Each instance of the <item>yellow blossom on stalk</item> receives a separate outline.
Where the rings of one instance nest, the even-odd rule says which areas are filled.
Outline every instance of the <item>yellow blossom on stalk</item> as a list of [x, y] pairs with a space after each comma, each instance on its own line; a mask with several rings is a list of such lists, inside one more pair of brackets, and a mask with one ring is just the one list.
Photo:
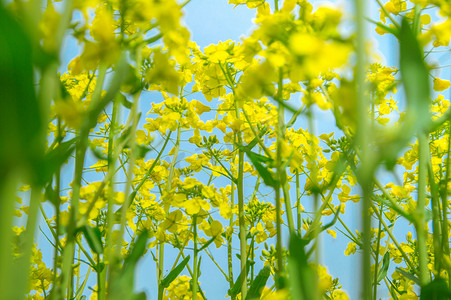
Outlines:
[[150, 144], [150, 143], [152, 139], [151, 139], [150, 135], [143, 130], [137, 130], [136, 133], [136, 141], [138, 145], [146, 145]]
[[[193, 295], [192, 294], [192, 290], [190, 286], [190, 282], [191, 278], [185, 275], [184, 275], [177, 277], [169, 286], [165, 291], [163, 298], [163, 299], [168, 300], [179, 300], [192, 299]], [[202, 298], [202, 295], [198, 292], [197, 296], [198, 300]]]
[[337, 300], [349, 300], [349, 298], [347, 294], [343, 291], [339, 290], [334, 290], [334, 292], [332, 294], [332, 299]]
[[170, 232], [173, 233], [177, 232], [183, 217], [183, 213], [179, 210], [176, 210], [169, 213], [164, 221], [160, 224], [160, 228], [161, 228]]
[[332, 276], [328, 274], [326, 267], [321, 265], [318, 265], [317, 268], [318, 279], [319, 279], [318, 286], [321, 292], [324, 292], [328, 290], [332, 287], [333, 282], [332, 281]]
[[436, 114], [434, 114], [433, 118], [436, 118], [440, 116], [447, 111], [450, 105], [450, 101], [448, 99], [444, 99], [444, 96], [441, 94], [440, 93], [434, 101], [433, 102], [433, 106], [432, 104], [431, 111]]
[[328, 229], [327, 232], [328, 233], [334, 238], [336, 238], [337, 234], [334, 230], [330, 229]]
[[222, 202], [219, 206], [219, 210], [222, 217], [226, 219], [230, 219], [231, 218], [233, 214], [232, 215], [232, 210], [228, 202]]
[[267, 61], [260, 64], [253, 63], [244, 73], [240, 79], [241, 83], [237, 88], [237, 93], [239, 97], [244, 99], [249, 98], [257, 99], [262, 97], [264, 95], [268, 94], [270, 95], [274, 93], [274, 86], [272, 83], [277, 79], [276, 72], [275, 68]]
[[60, 24], [60, 20], [61, 16], [55, 9], [52, 3], [50, 1], [42, 16], [41, 21], [39, 25], [39, 28], [43, 37], [43, 48], [50, 52], [55, 51], [56, 44], [55, 43], [55, 35], [54, 33], [57, 29]]
[[273, 291], [266, 287], [264, 287], [260, 298], [262, 300], [284, 300], [289, 299], [289, 294], [290, 296], [288, 289], [284, 289], [278, 290]]
[[356, 248], [357, 244], [353, 242], [349, 242], [346, 249], [344, 253], [346, 255], [354, 254], [356, 252]]
[[92, 23], [91, 29], [90, 33], [94, 40], [104, 43], [109, 43], [115, 39], [115, 34], [114, 32], [116, 28], [116, 24], [115, 24], [112, 12], [108, 9], [106, 5], [99, 5], [95, 12], [95, 17]]
[[194, 100], [190, 102], [193, 104], [194, 104], [195, 110], [195, 111], [199, 116], [203, 114], [204, 112], [208, 112], [211, 111], [211, 107], [209, 106], [204, 105], [203, 103], [197, 100]]
[[57, 100], [55, 103], [54, 110], [56, 114], [62, 118], [62, 119], [70, 128], [79, 129], [82, 123], [84, 115], [84, 111], [81, 103], [78, 103], [68, 99], [69, 100]]
[[443, 80], [439, 78], [435, 77], [434, 76], [433, 85], [433, 89], [436, 91], [443, 91], [449, 88], [450, 86], [450, 81], [448, 80]]
[[448, 46], [451, 36], [451, 20], [447, 19], [446, 21], [436, 24], [433, 25], [430, 30], [425, 32], [421, 37], [423, 44], [425, 44], [431, 40], [432, 38], [433, 40], [433, 46], [435, 47], [444, 46]]
[[175, 62], [171, 60], [169, 54], [160, 50], [153, 52], [152, 66], [146, 70], [146, 73], [144, 78], [150, 85], [149, 89], [165, 90], [173, 94], [177, 95], [179, 91], [179, 86], [182, 78], [178, 72], [174, 68]]
[[402, 11], [406, 9], [407, 5], [406, 1], [400, 0], [391, 0], [384, 5], [385, 9], [390, 13], [397, 15]]
[[194, 197], [192, 198], [187, 200], [182, 204], [183, 206], [186, 210], [187, 214], [192, 215], [198, 214], [201, 210], [202, 209], [208, 212], [210, 208], [210, 204], [205, 200], [199, 197]]
[[204, 220], [199, 227], [202, 231], [203, 230], [206, 235], [210, 237], [215, 237], [214, 243], [218, 249], [222, 244], [223, 242], [221, 235], [224, 231], [223, 226], [219, 221], [215, 220], [210, 223]]
[[309, 33], [298, 32], [291, 35], [289, 39], [289, 46], [292, 52], [297, 55], [307, 55], [315, 53], [322, 47], [322, 43], [320, 39], [316, 37]]
[[194, 171], [199, 172], [202, 168], [202, 166], [207, 164], [208, 163], [208, 159], [205, 155], [201, 154], [199, 155], [195, 154], [191, 156], [186, 158], [185, 159], [186, 162], [190, 163], [190, 164], [189, 168], [193, 170]]

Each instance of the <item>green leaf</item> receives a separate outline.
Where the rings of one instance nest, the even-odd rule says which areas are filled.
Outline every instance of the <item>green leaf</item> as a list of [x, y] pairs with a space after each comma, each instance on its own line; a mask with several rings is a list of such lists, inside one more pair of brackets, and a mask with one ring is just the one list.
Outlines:
[[265, 266], [264, 268], [260, 270], [260, 271], [254, 280], [248, 291], [248, 293], [246, 299], [260, 299], [262, 289], [263, 289], [270, 275], [271, 268], [269, 266]]
[[436, 278], [429, 283], [421, 288], [420, 300], [441, 300], [450, 299], [451, 297], [451, 293], [449, 289], [448, 288], [447, 282], [442, 278]]
[[83, 226], [82, 231], [86, 239], [91, 250], [97, 254], [102, 254], [103, 252], [103, 245], [101, 237], [101, 233], [99, 229], [96, 227], [92, 227], [88, 225], [84, 225], [86, 226]]
[[125, 108], [130, 109], [131, 109], [132, 105], [132, 101], [131, 103], [122, 93], [118, 93], [118, 96], [117, 97], [119, 98], [120, 102]]
[[134, 287], [134, 274], [136, 269], [136, 265], [139, 260], [143, 255], [146, 249], [147, 242], [148, 238], [148, 232], [147, 230], [140, 233], [129, 256], [125, 259], [123, 268], [121, 272], [114, 280], [111, 284], [111, 294], [110, 299], [115, 300], [137, 300], [146, 299], [145, 293], [139, 293], [137, 294], [133, 291]]
[[[77, 290], [76, 294], [75, 295], [75, 299], [78, 300], [82, 300], [84, 296], [82, 294], [84, 290], [87, 283], [88, 278], [89, 280], [89, 275], [91, 271], [91, 269], [88, 269], [86, 276], [83, 282]], [[54, 297], [50, 297], [51, 300]]]
[[389, 252], [386, 252], [383, 258], [383, 262], [380, 270], [378, 271], [377, 282], [378, 283], [383, 279], [386, 277], [390, 262], [390, 256]]
[[[127, 75], [122, 84], [120, 89], [122, 93], [134, 94], [141, 90], [142, 90], [143, 87], [140, 79], [137, 75], [137, 71], [135, 67], [129, 64], [126, 65], [127, 69]], [[130, 109], [131, 107], [131, 103], [126, 100], [125, 100], [127, 103], [127, 107], [123, 101], [123, 103], [126, 108]]]
[[305, 248], [308, 243], [308, 241], [301, 238], [293, 232], [290, 236], [288, 264], [289, 283], [291, 291], [292, 298], [302, 300], [316, 299], [315, 295], [318, 295], [317, 279], [316, 274], [308, 262], [308, 257], [306, 253]]
[[68, 159], [75, 149], [75, 143], [77, 139], [73, 137], [73, 139], [61, 143], [53, 149], [48, 152], [45, 156], [41, 168], [37, 171], [39, 175], [39, 182], [43, 185], [51, 181], [52, 176]]
[[394, 28], [387, 26], [380, 22], [378, 22], [374, 24], [378, 25], [377, 26], [392, 34], [396, 37], [400, 36], [399, 35], [399, 32], [397, 28], [396, 27]]
[[381, 141], [379, 147], [383, 159], [386, 163], [388, 169], [392, 169], [396, 163], [400, 152], [417, 133], [425, 130], [431, 123], [430, 108], [430, 88], [428, 71], [424, 61], [424, 57], [422, 48], [414, 32], [406, 18], [403, 18], [399, 37], [400, 49], [400, 64], [401, 80], [403, 84], [406, 96], [407, 106], [405, 117], [402, 125], [388, 130], [381, 135], [385, 140]]
[[59, 202], [58, 197], [59, 197], [58, 193], [53, 189], [51, 183], [49, 183], [45, 188], [45, 195], [48, 200], [55, 206], [60, 205], [58, 204]]
[[201, 274], [201, 266], [202, 256], [200, 256], [198, 262], [197, 266], [198, 272], [198, 278], [200, 278]]
[[421, 285], [421, 281], [416, 277], [414, 275], [399, 268], [396, 268], [396, 271], [408, 279], [413, 281], [414, 282], [418, 285], [420, 286]]
[[413, 223], [414, 221], [412, 214], [409, 214], [403, 210], [399, 207], [394, 205], [388, 200], [376, 195], [375, 198], [379, 203], [381, 203], [397, 212], [400, 215], [407, 219], [408, 221]]
[[108, 161], [108, 157], [104, 156], [101, 152], [102, 151], [97, 150], [94, 144], [90, 142], [89, 147], [93, 155], [98, 159]]
[[185, 259], [176, 266], [168, 275], [163, 278], [161, 282], [161, 286], [165, 288], [169, 287], [170, 283], [172, 283], [179, 275], [183, 270], [189, 261], [190, 260], [190, 256], [188, 255]]
[[137, 144], [135, 145], [136, 157], [137, 159], [141, 159], [145, 157], [146, 154], [151, 150], [150, 148], [143, 145], [139, 145]]
[[261, 162], [265, 160], [269, 161], [269, 158], [267, 158], [261, 155], [254, 153], [250, 151], [246, 151], [246, 153], [249, 158], [266, 185], [275, 188], [279, 185], [276, 179], [274, 179], [268, 168], [263, 166]]
[[130, 254], [125, 260], [124, 264], [124, 268], [129, 266], [131, 267], [135, 265], [142, 256], [143, 256], [146, 249], [147, 244], [148, 236], [149, 235], [147, 230], [143, 230], [139, 235]]
[[[242, 279], [243, 275], [241, 271], [240, 273], [236, 280], [231, 289], [228, 290], [228, 295], [232, 297], [237, 296], [241, 291]], [[250, 267], [251, 264], [249, 260], [248, 260], [246, 264], [246, 278], [249, 271]]]
[[[46, 129], [43, 125], [40, 107], [36, 96], [33, 75], [32, 52], [32, 45], [24, 29], [0, 3], [0, 131], [0, 140], [3, 144], [0, 148], [0, 184], [15, 169], [24, 167], [33, 171], [38, 171], [44, 155], [45, 134], [41, 132]], [[34, 180], [40, 180], [39, 175], [33, 172]]]
[[429, 99], [430, 91], [428, 71], [424, 62], [423, 50], [419, 43], [406, 18], [403, 17], [400, 35], [400, 65], [401, 77], [404, 87], [406, 95], [408, 107], [407, 108], [407, 118], [412, 120], [413, 124], [416, 124], [417, 129], [422, 129], [426, 123], [430, 121], [429, 106]]

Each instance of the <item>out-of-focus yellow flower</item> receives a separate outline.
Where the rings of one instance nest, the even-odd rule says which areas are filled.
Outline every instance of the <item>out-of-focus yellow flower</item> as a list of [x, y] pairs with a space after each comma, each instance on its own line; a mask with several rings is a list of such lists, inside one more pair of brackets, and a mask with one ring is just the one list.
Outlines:
[[433, 81], [433, 89], [436, 91], [442, 91], [448, 89], [450, 86], [450, 82], [449, 80], [445, 80], [435, 77]]

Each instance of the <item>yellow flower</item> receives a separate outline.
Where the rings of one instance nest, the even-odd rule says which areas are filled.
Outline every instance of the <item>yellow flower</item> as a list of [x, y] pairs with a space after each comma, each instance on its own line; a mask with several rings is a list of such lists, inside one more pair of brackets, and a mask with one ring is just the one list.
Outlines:
[[172, 212], [168, 214], [168, 215], [161, 225], [160, 225], [163, 230], [166, 230], [172, 233], [178, 232], [177, 231], [178, 227], [181, 220], [182, 220], [183, 214], [180, 210], [176, 210]]
[[356, 252], [356, 243], [352, 242], [349, 242], [347, 246], [347, 248], [344, 253], [344, 254], [348, 256], [348, 255], [353, 254]]
[[328, 290], [332, 287], [333, 283], [333, 279], [332, 276], [328, 274], [327, 269], [327, 268], [321, 265], [318, 265], [317, 268], [319, 282], [318, 283], [319, 286], [318, 286], [321, 291], [324, 292]]
[[433, 81], [433, 89], [436, 91], [442, 91], [448, 89], [450, 86], [450, 81], [448, 80], [443, 80], [436, 77], [435, 77]]
[[337, 300], [349, 300], [349, 297], [348, 296], [344, 291], [340, 290], [335, 290], [332, 294], [332, 299]]
[[336, 238], [337, 234], [334, 230], [330, 229], [328, 229], [327, 232], [328, 233], [334, 238]]
[[191, 199], [189, 199], [183, 203], [183, 207], [186, 209], [186, 213], [190, 215], [194, 215], [197, 214], [203, 209], [207, 212], [210, 208], [210, 204], [205, 200], [199, 197], [194, 197]]
[[230, 206], [227, 202], [222, 202], [219, 206], [220, 215], [224, 218], [226, 219], [230, 219], [232, 216], [232, 210]]

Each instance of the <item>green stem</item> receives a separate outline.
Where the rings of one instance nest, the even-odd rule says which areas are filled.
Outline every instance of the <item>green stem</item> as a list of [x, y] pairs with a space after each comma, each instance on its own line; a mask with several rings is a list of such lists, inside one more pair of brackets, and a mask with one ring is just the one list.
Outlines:
[[[236, 184], [237, 185], [238, 203], [238, 212], [239, 230], [241, 263], [241, 274], [247, 274], [247, 243], [246, 238], [247, 234], [246, 229], [244, 211], [244, 187], [243, 189], [244, 182], [243, 178], [244, 168], [244, 158], [243, 141], [242, 134], [239, 130], [236, 134], [238, 141], [238, 158], [239, 162], [238, 169], [238, 176]], [[241, 288], [241, 298], [245, 300], [247, 293], [247, 276], [243, 275], [242, 278], [243, 278]], [[240, 112], [239, 107], [237, 102], [235, 102], [235, 115], [237, 119], [240, 119]]]
[[[373, 299], [377, 299], [377, 289], [378, 285], [377, 281], [379, 266], [379, 251], [381, 236], [381, 229], [382, 225], [381, 220], [379, 220], [378, 225], [378, 232], [377, 237], [375, 255], [374, 253], [375, 261], [374, 275], [373, 284]], [[380, 211], [382, 216], [382, 210], [383, 206], [381, 203], [380, 207]]]
[[28, 281], [23, 279], [24, 277], [28, 279], [29, 272], [31, 263], [30, 261], [31, 259], [36, 229], [36, 225], [38, 218], [38, 214], [41, 196], [41, 192], [42, 188], [38, 186], [32, 186], [26, 227], [23, 238], [23, 243], [21, 246], [21, 250], [22, 254], [15, 265], [14, 270], [11, 274], [15, 281], [14, 283], [15, 295], [16, 296], [10, 299], [20, 299], [23, 295], [19, 294], [26, 290]]
[[[238, 193], [239, 225], [240, 229], [239, 233], [240, 239], [241, 270], [242, 277], [241, 294], [242, 299], [245, 299], [247, 294], [247, 276], [244, 274], [247, 274], [247, 253], [246, 248], [247, 248], [245, 219], [244, 214], [244, 196], [243, 187], [244, 153], [240, 147], [239, 152], [239, 163], [238, 174], [237, 187]], [[242, 146], [241, 132], [238, 135], [239, 144]]]
[[[197, 283], [198, 292], [201, 294], [203, 300], [207, 300], [199, 284]], [[188, 263], [186, 266], [186, 269], [187, 267], [189, 273], [192, 278], [193, 276], [193, 271], [189, 265]], [[182, 255], [183, 259], [185, 259], [185, 255], [183, 253]]]
[[[441, 241], [441, 248], [445, 256], [449, 257], [450, 255], [449, 241], [448, 222], [448, 212], [447, 214], [448, 206], [448, 185], [450, 166], [451, 142], [451, 138], [448, 138], [448, 145], [446, 162], [445, 171], [446, 169], [444, 184], [443, 188], [440, 189], [441, 194], [442, 214], [442, 221], [441, 230], [442, 234]], [[451, 286], [451, 267], [447, 268], [448, 274], [448, 286]], [[451, 134], [451, 123], [448, 123], [448, 134]]]
[[[157, 275], [158, 285], [158, 299], [161, 300], [164, 294], [164, 286], [160, 284], [163, 279], [164, 255], [164, 243], [160, 243], [158, 248], [159, 252], [158, 267]], [[177, 130], [177, 135], [174, 154], [169, 173], [168, 178], [166, 185], [166, 192], [169, 193], [172, 187], [172, 180], [174, 172], [175, 165], [176, 163], [180, 145], [181, 133], [181, 126], [179, 123]], [[163, 206], [167, 215], [169, 207]], [[168, 136], [171, 134], [169, 132]], [[181, 97], [182, 99], [182, 94]]]
[[[276, 263], [277, 267], [275, 271], [276, 271], [276, 278], [279, 279], [282, 277], [283, 272], [283, 268], [282, 245], [282, 238], [281, 225], [282, 221], [281, 214], [280, 188], [278, 184], [275, 189], [276, 212], [276, 233]], [[276, 284], [277, 288], [280, 288], [279, 284]]]
[[435, 270], [440, 274], [442, 267], [442, 257], [441, 238], [440, 215], [439, 207], [440, 205], [440, 201], [438, 192], [438, 188], [434, 178], [434, 174], [432, 166], [430, 149], [429, 144], [427, 145], [428, 151], [428, 158], [427, 163], [429, 184], [431, 192], [432, 217], [433, 223], [433, 234], [434, 260]]
[[416, 267], [404, 251], [400, 244], [399, 244], [397, 240], [390, 229], [390, 228], [386, 223], [383, 218], [382, 214], [378, 211], [377, 207], [373, 205], [372, 207], [376, 214], [378, 218], [389, 235], [396, 247], [400, 252], [404, 259], [406, 263], [412, 271], [418, 274], [417, 268]]
[[424, 132], [418, 132], [419, 154], [418, 194], [418, 198], [415, 213], [415, 226], [417, 234], [417, 243], [419, 259], [419, 269], [420, 271], [419, 278], [423, 286], [428, 282], [428, 270], [427, 266], [428, 262], [428, 255], [426, 245], [426, 232], [425, 227], [426, 223], [425, 212], [426, 198], [427, 172], [427, 162], [429, 158], [429, 141]]
[[130, 175], [127, 177], [127, 181], [125, 189], [125, 195], [129, 195], [125, 198], [125, 202], [121, 209], [120, 227], [119, 229], [118, 240], [114, 242], [114, 248], [112, 265], [114, 272], [119, 267], [118, 263], [120, 262], [121, 253], [121, 247], [122, 247], [120, 239], [122, 238], [125, 232], [126, 220], [127, 211], [130, 205], [130, 196], [133, 192], [132, 184], [134, 163], [136, 158], [136, 151], [135, 134], [137, 125], [139, 121], [137, 111], [138, 107], [138, 103], [141, 92], [141, 91], [135, 94], [130, 112], [127, 123], [131, 123], [130, 130], [131, 133], [128, 141], [130, 145], [130, 151], [128, 157], [128, 168], [127, 173]]
[[371, 189], [372, 185], [371, 181], [373, 169], [369, 152], [369, 137], [372, 136], [372, 128], [369, 126], [368, 117], [369, 100], [365, 93], [366, 56], [365, 41], [365, 25], [364, 20], [365, 0], [354, 0], [356, 16], [356, 22], [357, 28], [356, 37], [357, 59], [355, 76], [357, 89], [356, 91], [357, 99], [357, 114], [358, 118], [357, 122], [357, 143], [361, 150], [361, 164], [358, 176], [363, 195], [361, 208], [362, 210], [362, 222], [363, 226], [362, 235], [363, 245], [362, 268], [361, 295], [363, 300], [372, 299], [371, 287], [372, 283], [371, 268], [371, 243], [370, 239], [371, 221], [371, 216], [368, 215], [371, 205]]
[[301, 198], [300, 194], [300, 190], [299, 173], [300, 172], [296, 171], [296, 199], [297, 217], [297, 231], [299, 236], [301, 236], [302, 223], [301, 212], [301, 207], [300, 198]]
[[[281, 227], [282, 221], [281, 212], [282, 214], [280, 191], [282, 184], [283, 179], [286, 178], [286, 175], [282, 169], [282, 145], [284, 141], [284, 128], [285, 124], [284, 119], [284, 111], [283, 106], [279, 105], [278, 108], [277, 136], [276, 153], [277, 183], [275, 187], [276, 216], [276, 222], [277, 236], [276, 243], [277, 267], [276, 274], [279, 279], [283, 276], [284, 268], [283, 264], [282, 241], [282, 231]], [[283, 101], [282, 93], [283, 83], [283, 74], [281, 69], [279, 69], [278, 91], [276, 97], [279, 102]], [[291, 215], [290, 233], [294, 231], [294, 228]], [[277, 5], [277, 0], [275, 1], [276, 7], [276, 11], [278, 10]], [[279, 284], [277, 288], [280, 288]]]
[[[85, 120], [80, 131], [75, 150], [75, 165], [73, 189], [71, 200], [71, 206], [69, 212], [69, 223], [67, 231], [67, 242], [63, 252], [62, 275], [61, 292], [63, 293], [67, 290], [66, 294], [68, 298], [73, 298], [72, 283], [72, 267], [74, 256], [75, 245], [74, 244], [75, 238], [75, 233], [77, 226], [77, 216], [83, 170], [83, 168], [86, 152], [88, 145], [89, 131], [91, 127], [91, 123], [96, 121], [88, 117]], [[105, 77], [106, 71], [106, 67], [102, 66], [99, 71], [97, 82], [92, 98], [91, 106], [97, 104], [100, 100], [100, 95]], [[97, 119], [97, 113], [94, 118]]]
[[[61, 201], [60, 197], [61, 191], [61, 166], [58, 166], [55, 176], [55, 191], [54, 196], [55, 196], [54, 200], [55, 206], [55, 234], [54, 236], [55, 240], [55, 244], [53, 264], [53, 282], [56, 283], [57, 281], [58, 266], [58, 262], [60, 258], [60, 253], [57, 246], [59, 244], [60, 222], [60, 209]], [[59, 116], [57, 122], [58, 135], [56, 139], [60, 145], [62, 139], [62, 135], [61, 120]], [[44, 210], [42, 208], [41, 212]]]
[[221, 267], [216, 261], [213, 256], [209, 251], [207, 247], [205, 250], [205, 252], [216, 266], [219, 270], [224, 276], [227, 281], [229, 281], [229, 278], [225, 272]]
[[164, 288], [161, 284], [161, 282], [163, 278], [163, 271], [164, 251], [164, 243], [162, 242], [161, 241], [158, 245], [158, 256], [157, 271], [158, 291], [158, 300], [162, 300], [163, 298], [164, 292]]
[[[112, 256], [112, 249], [113, 241], [112, 236], [114, 221], [114, 177], [115, 171], [108, 179], [108, 181], [102, 181], [109, 185], [111, 190], [108, 196], [107, 201], [106, 230], [104, 258], [106, 265], [101, 272], [99, 276], [102, 280], [106, 282], [107, 272], [110, 268]], [[119, 108], [119, 97], [115, 97], [113, 101], [112, 115], [109, 127], [108, 144], [108, 171], [109, 173], [115, 170], [116, 161], [120, 151], [114, 152], [114, 143], [116, 132], [116, 125]], [[105, 287], [98, 287], [98, 300], [105, 300], [106, 290], [101, 289]]]
[[197, 217], [195, 214], [193, 217], [193, 235], [194, 251], [193, 272], [193, 276], [192, 285], [193, 283], [192, 290], [192, 298], [193, 300], [197, 300], [198, 280], [198, 262], [197, 233]]
[[[232, 246], [232, 239], [233, 235], [231, 232], [227, 237], [227, 245], [228, 267], [229, 288], [232, 289], [234, 284], [233, 271], [233, 267]], [[235, 191], [235, 184], [233, 180], [231, 180], [231, 194], [230, 196], [231, 204], [232, 209], [234, 205]], [[233, 218], [234, 214], [231, 214], [231, 216], [229, 222], [229, 227], [233, 227], [234, 222]], [[232, 300], [236, 300], [236, 295], [232, 295]], [[236, 141], [237, 137], [237, 133], [233, 134], [235, 135], [234, 141]], [[233, 153], [235, 153], [236, 148], [234, 145]]]

